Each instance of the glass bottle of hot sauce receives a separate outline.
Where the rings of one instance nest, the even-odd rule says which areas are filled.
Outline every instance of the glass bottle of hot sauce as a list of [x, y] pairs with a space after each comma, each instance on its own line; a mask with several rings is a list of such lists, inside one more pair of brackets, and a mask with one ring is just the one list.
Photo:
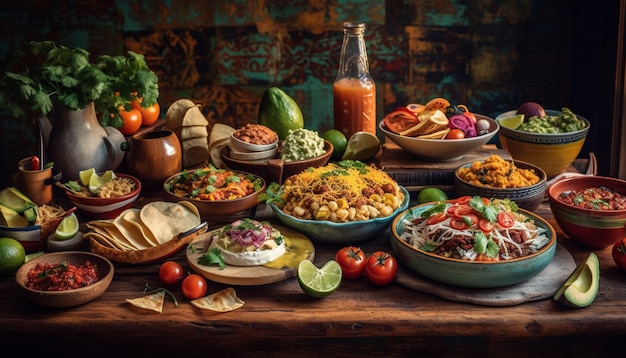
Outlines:
[[365, 131], [376, 135], [376, 90], [375, 83], [369, 72], [369, 66], [364, 37], [365, 24], [345, 22], [344, 27], [344, 35], [339, 68], [337, 76], [333, 85], [334, 105], [334, 128], [342, 132], [348, 138], [356, 132]]

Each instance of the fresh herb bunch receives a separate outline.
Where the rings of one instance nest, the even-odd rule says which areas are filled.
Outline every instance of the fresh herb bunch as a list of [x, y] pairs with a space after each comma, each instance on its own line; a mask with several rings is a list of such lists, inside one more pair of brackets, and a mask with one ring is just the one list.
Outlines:
[[150, 70], [142, 55], [129, 51], [127, 56], [114, 56], [100, 55], [94, 63], [90, 62], [90, 53], [83, 48], [71, 48], [56, 44], [51, 41], [32, 41], [27, 53], [19, 52], [15, 58], [15, 62], [0, 80], [0, 105], [16, 117], [27, 115], [25, 109], [47, 115], [54, 111], [55, 107], [61, 106], [71, 111], [83, 109], [93, 101], [102, 126], [110, 125], [120, 129], [123, 123], [118, 111], [122, 108], [131, 110], [131, 102], [141, 97], [141, 105], [146, 108], [155, 104], [158, 97], [158, 79], [155, 73]]

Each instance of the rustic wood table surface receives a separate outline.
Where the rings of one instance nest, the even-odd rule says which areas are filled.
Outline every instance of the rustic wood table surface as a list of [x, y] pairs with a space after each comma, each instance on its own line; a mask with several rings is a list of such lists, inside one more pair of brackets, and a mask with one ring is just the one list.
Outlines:
[[[126, 303], [125, 299], [142, 296], [145, 284], [159, 288], [158, 265], [127, 266], [117, 265], [114, 280], [106, 292], [94, 301], [78, 307], [59, 309], [42, 307], [25, 300], [11, 277], [0, 279], [0, 350], [28, 355], [58, 353], [86, 356], [134, 356], [192, 354], [196, 356], [317, 356], [321, 354], [345, 356], [502, 356], [513, 357], [536, 356], [566, 357], [579, 356], [604, 356], [621, 348], [626, 336], [626, 273], [620, 272], [612, 261], [610, 248], [597, 251], [601, 266], [600, 290], [592, 305], [582, 309], [565, 309], [550, 298], [508, 307], [491, 307], [452, 301], [406, 288], [396, 283], [383, 287], [372, 286], [366, 279], [344, 280], [337, 292], [319, 301], [305, 295], [294, 278], [274, 284], [259, 286], [235, 286], [237, 295], [246, 302], [242, 308], [228, 313], [214, 313], [197, 309], [187, 302], [178, 288], [172, 289], [181, 304], [177, 307], [167, 299], [162, 313], [141, 311]], [[552, 218], [548, 204], [544, 202], [537, 212], [553, 224], [559, 233], [559, 242], [569, 250], [577, 263], [585, 259], [590, 251], [563, 236]], [[360, 245], [367, 252], [382, 249], [389, 250], [389, 232], [385, 231], [377, 237]], [[317, 265], [334, 257], [338, 246], [315, 244]], [[209, 282], [209, 293], [229, 286]], [[174, 257], [188, 270], [183, 250]]]

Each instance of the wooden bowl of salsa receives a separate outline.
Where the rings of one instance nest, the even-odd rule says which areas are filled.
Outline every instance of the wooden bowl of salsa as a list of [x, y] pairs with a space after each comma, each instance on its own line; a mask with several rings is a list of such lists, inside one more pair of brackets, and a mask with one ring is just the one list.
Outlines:
[[[41, 305], [51, 307], [70, 307], [83, 304], [95, 299], [107, 290], [112, 280], [114, 273], [114, 267], [109, 260], [99, 255], [88, 252], [78, 251], [68, 251], [45, 254], [30, 260], [22, 265], [16, 273], [15, 279], [18, 286], [28, 300]], [[68, 272], [72, 272], [74, 279], [67, 279]]]

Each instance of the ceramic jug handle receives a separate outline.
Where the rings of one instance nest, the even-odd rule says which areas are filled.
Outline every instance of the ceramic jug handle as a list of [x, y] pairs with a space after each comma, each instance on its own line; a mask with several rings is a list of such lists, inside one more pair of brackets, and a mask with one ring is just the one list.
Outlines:
[[272, 159], [268, 160], [268, 172], [267, 179], [270, 181], [276, 182], [280, 184], [282, 184], [282, 180], [284, 165], [284, 161], [281, 159]]

